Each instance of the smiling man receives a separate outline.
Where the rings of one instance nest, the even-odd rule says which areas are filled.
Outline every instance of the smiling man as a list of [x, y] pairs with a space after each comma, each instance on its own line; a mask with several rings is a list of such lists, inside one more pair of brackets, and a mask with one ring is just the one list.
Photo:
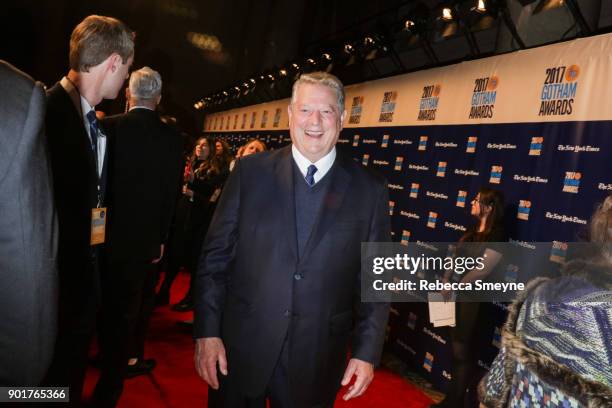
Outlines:
[[[304, 74], [294, 85], [288, 112], [292, 146], [248, 157], [239, 162], [228, 180], [207, 235], [197, 275], [194, 336], [197, 340], [195, 362], [198, 373], [210, 386], [209, 407], [265, 406], [267, 398], [272, 407], [332, 407], [341, 385], [351, 384], [343, 398], [349, 399], [364, 394], [374, 375], [374, 366], [380, 358], [388, 312], [388, 303], [361, 303], [360, 298], [360, 244], [367, 241], [378, 242], [391, 240], [388, 212], [388, 191], [385, 183], [349, 158], [337, 152], [335, 147], [345, 117], [343, 84], [327, 72]], [[346, 359], [349, 344], [351, 349], [350, 361]]]

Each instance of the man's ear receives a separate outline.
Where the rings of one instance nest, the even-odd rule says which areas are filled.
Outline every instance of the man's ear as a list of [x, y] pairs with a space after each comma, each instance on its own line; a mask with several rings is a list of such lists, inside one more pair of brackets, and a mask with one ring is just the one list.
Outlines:
[[120, 55], [116, 53], [112, 53], [109, 57], [109, 63], [110, 63], [109, 67], [111, 71], [111, 72], [115, 73], [120, 67], [123, 63], [123, 60]]
[[340, 130], [342, 130], [344, 125], [344, 121], [346, 117], [347, 113], [346, 108], [342, 113], [340, 117]]

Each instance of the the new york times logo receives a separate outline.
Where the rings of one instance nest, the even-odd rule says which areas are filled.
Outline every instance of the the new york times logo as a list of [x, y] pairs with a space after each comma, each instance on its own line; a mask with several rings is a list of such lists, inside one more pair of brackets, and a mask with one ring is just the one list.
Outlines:
[[382, 103], [381, 110], [379, 118], [379, 122], [393, 122], [393, 116], [396, 104], [397, 95], [397, 91], [391, 91], [389, 92], [385, 92]]
[[409, 212], [402, 210], [400, 211], [400, 215], [401, 215], [408, 218], [416, 219], [416, 220], [420, 219], [420, 216], [418, 214], [411, 212]]
[[435, 85], [428, 85], [423, 88], [423, 90], [419, 106], [419, 111], [417, 119], [419, 121], [430, 121], [435, 120], [436, 113], [439, 102], [439, 96], [441, 89], [441, 85], [437, 84]]
[[604, 183], [599, 183], [598, 185], [598, 189], [604, 191], [612, 191], [612, 183], [608, 184]]
[[362, 112], [363, 103], [364, 101], [364, 97], [362, 96], [358, 96], [353, 98], [353, 99], [350, 116], [349, 119], [349, 124], [359, 124]]
[[469, 119], [473, 119], [492, 118], [496, 100], [496, 89], [499, 83], [499, 79], [495, 76], [487, 77], [475, 79], [475, 84], [471, 102], [471, 107], [469, 115]]
[[563, 66], [555, 67], [546, 69], [546, 78], [541, 93], [541, 104], [538, 116], [567, 115], [572, 115], [574, 99], [576, 96], [578, 83], [577, 81], [580, 71], [579, 65], [572, 65], [567, 67]]
[[601, 148], [588, 145], [558, 145], [557, 149], [559, 150], [557, 151], [567, 151], [576, 153], [585, 152], [600, 152]]
[[448, 196], [442, 193], [433, 192], [429, 191], [426, 191], [426, 196], [438, 199], [447, 200], [448, 198]]
[[579, 217], [574, 216], [570, 216], [562, 214], [559, 214], [547, 211], [545, 214], [546, 218], [562, 222], [563, 223], [569, 222], [579, 224], [585, 225], [587, 224], [587, 220], [578, 218]]
[[423, 332], [431, 337], [437, 341], [442, 344], [446, 344], [446, 341], [440, 336], [436, 334], [431, 331], [426, 327], [424, 327], [423, 330]]

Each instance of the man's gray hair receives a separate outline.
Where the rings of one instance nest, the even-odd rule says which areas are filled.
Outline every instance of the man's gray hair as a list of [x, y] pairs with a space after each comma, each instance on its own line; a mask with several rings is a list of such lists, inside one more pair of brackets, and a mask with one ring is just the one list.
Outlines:
[[294, 103], [298, 87], [303, 84], [311, 84], [322, 85], [330, 88], [337, 94], [337, 103], [340, 113], [344, 112], [345, 100], [345, 94], [344, 87], [341, 81], [335, 76], [326, 72], [319, 71], [305, 74], [302, 74], [297, 81], [293, 84], [291, 103]]
[[146, 66], [134, 72], [130, 75], [129, 84], [129, 88], [131, 97], [140, 100], [149, 100], [157, 98], [161, 95], [162, 85], [162, 80], [159, 73], [149, 67]]

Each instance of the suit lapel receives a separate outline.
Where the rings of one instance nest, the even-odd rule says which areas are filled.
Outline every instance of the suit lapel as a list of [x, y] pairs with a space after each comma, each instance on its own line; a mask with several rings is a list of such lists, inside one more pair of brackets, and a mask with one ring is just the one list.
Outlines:
[[315, 249], [317, 245], [323, 238], [336, 219], [343, 202], [352, 176], [347, 169], [342, 157], [338, 154], [336, 157], [336, 162], [330, 171], [331, 180], [321, 208], [318, 215], [309, 238], [305, 247], [302, 259], [307, 259], [311, 252]]
[[57, 83], [56, 86], [59, 87], [65, 96], [65, 104], [67, 108], [71, 113], [75, 126], [78, 122], [78, 127], [80, 130], [80, 139], [75, 142], [85, 145], [87, 153], [90, 169], [94, 174], [96, 178], [98, 177], [95, 158], [91, 145], [89, 137], [86, 129], [81, 111], [80, 104], [76, 106], [75, 96], [79, 102], [80, 98], [77, 91], [73, 90], [77, 95], [68, 93], [60, 83]]
[[279, 184], [278, 193], [278, 201], [282, 212], [283, 230], [287, 233], [286, 241], [295, 259], [298, 259], [295, 207], [294, 183], [293, 174], [291, 148], [285, 148], [282, 156], [276, 168], [277, 178]]

